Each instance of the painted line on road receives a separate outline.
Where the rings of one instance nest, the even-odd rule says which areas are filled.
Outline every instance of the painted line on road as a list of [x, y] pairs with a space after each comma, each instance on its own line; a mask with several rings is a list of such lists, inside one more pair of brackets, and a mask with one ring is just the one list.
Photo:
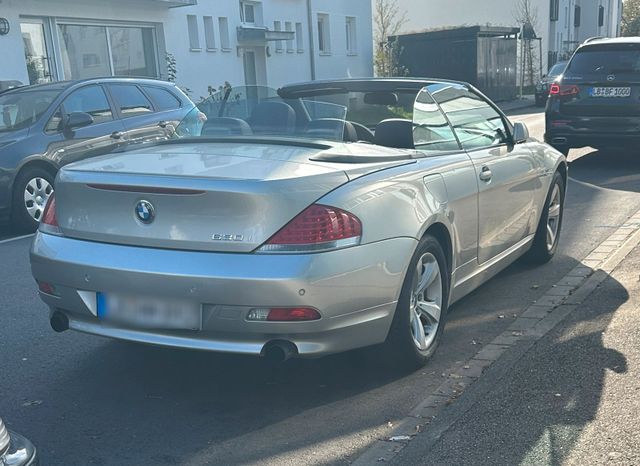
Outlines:
[[28, 238], [32, 237], [36, 234], [30, 234], [1, 240], [0, 239], [0, 244], [3, 244], [12, 242]]
[[[365, 466], [393, 460], [416, 436], [425, 431], [429, 434], [428, 425], [437, 419], [441, 422], [444, 409], [455, 403], [472, 384], [482, 377], [483, 372], [504, 356], [516, 350], [515, 345], [522, 342], [533, 343], [543, 337], [573, 312], [613, 271], [632, 250], [640, 244], [640, 209], [598, 246], [578, 265], [553, 286], [540, 298], [527, 307], [506, 330], [492, 341], [481, 348], [479, 352], [456, 371], [450, 374], [447, 380], [425, 398], [382, 439], [378, 440], [355, 459], [352, 466]], [[431, 441], [435, 442], [464, 413], [460, 412], [458, 416], [453, 416], [431, 435]], [[469, 407], [478, 402], [480, 398], [470, 401]]]

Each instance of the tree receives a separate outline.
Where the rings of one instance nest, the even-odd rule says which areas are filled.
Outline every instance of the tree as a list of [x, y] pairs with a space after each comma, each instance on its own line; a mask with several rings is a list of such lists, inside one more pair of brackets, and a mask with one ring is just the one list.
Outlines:
[[402, 27], [407, 21], [406, 12], [401, 11], [396, 0], [374, 0], [374, 19], [375, 31], [374, 35], [376, 43], [374, 61], [377, 76], [396, 76], [405, 74], [398, 62], [400, 50], [396, 40], [389, 40], [391, 36], [397, 35]]
[[[538, 12], [536, 7], [532, 7], [531, 0], [518, 0], [516, 5], [514, 18], [520, 26], [525, 36], [532, 36], [537, 27]], [[528, 86], [535, 84], [538, 72], [535, 68], [535, 64], [538, 59], [533, 39], [525, 37], [520, 37], [524, 42], [522, 49], [523, 53], [521, 58], [522, 62], [521, 70], [523, 71], [523, 83]]]
[[623, 12], [621, 25], [622, 27], [621, 31], [623, 36], [640, 36], [640, 0], [625, 0], [623, 6]]

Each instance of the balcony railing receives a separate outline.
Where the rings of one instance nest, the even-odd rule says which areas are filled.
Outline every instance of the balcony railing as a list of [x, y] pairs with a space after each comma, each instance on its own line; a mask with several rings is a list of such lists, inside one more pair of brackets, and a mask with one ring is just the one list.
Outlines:
[[172, 8], [174, 7], [189, 6], [195, 5], [197, 4], [197, 0], [152, 0], [155, 2], [160, 4], [164, 4], [168, 7]]
[[270, 30], [264, 27], [241, 26], [237, 28], [237, 36], [238, 44], [242, 46], [263, 46], [267, 44], [267, 42], [293, 40], [295, 37], [295, 31], [280, 31]]

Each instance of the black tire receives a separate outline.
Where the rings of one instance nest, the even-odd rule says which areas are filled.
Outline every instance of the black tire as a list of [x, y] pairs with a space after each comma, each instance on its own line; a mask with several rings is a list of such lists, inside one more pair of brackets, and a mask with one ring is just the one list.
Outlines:
[[[384, 354], [390, 364], [397, 368], [404, 370], [415, 370], [425, 365], [436, 351], [444, 329], [447, 317], [450, 280], [450, 276], [444, 252], [439, 242], [432, 235], [426, 235], [419, 243], [407, 270], [403, 285], [389, 334], [383, 348]], [[442, 299], [440, 319], [433, 341], [425, 350], [420, 350], [414, 341], [411, 328], [411, 309], [412, 291], [415, 276], [413, 272], [417, 269], [418, 261], [427, 253], [433, 255], [437, 261], [442, 285]]]
[[37, 178], [45, 179], [49, 185], [53, 186], [55, 177], [51, 172], [41, 167], [35, 167], [29, 167], [23, 170], [14, 181], [12, 205], [12, 223], [17, 227], [23, 230], [31, 232], [35, 231], [38, 227], [39, 221], [34, 219], [29, 213], [25, 204], [24, 195], [28, 182]]
[[[544, 207], [531, 248], [524, 257], [526, 261], [532, 264], [543, 264], [549, 262], [556, 253], [559, 241], [561, 231], [564, 208], [565, 190], [565, 183], [560, 173], [555, 172], [549, 191], [546, 198]], [[557, 218], [557, 227], [553, 244], [550, 248], [548, 244], [547, 226], [549, 222], [550, 205], [556, 186], [559, 190], [560, 202], [559, 214]]]

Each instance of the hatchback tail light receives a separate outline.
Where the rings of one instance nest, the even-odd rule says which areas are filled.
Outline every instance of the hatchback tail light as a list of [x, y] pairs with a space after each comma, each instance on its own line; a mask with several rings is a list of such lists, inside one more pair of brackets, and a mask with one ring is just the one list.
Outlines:
[[580, 93], [580, 88], [575, 85], [562, 85], [554, 82], [551, 86], [549, 91], [550, 95], [565, 96], [572, 96], [576, 95]]
[[40, 224], [40, 231], [51, 234], [55, 234], [60, 235], [61, 233], [57, 219], [56, 212], [56, 207], [55, 192], [51, 194], [48, 200], [43, 213]]
[[362, 226], [360, 220], [354, 215], [341, 209], [324, 205], [314, 204], [303, 211], [259, 248], [257, 252], [317, 252], [357, 245], [360, 241], [362, 233]]

